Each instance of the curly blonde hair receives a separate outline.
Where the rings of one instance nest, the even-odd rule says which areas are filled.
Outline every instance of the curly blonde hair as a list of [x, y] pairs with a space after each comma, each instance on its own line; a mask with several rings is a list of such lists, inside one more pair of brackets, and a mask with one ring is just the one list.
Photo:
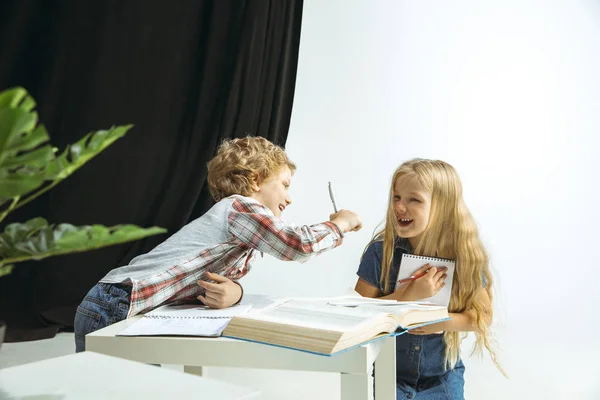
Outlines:
[[287, 166], [293, 174], [297, 167], [288, 157], [284, 149], [262, 137], [248, 137], [243, 138], [229, 139], [224, 140], [218, 149], [216, 154], [208, 164], [208, 184], [212, 196], [217, 201], [234, 194], [248, 196], [252, 194], [252, 183], [254, 179], [259, 184], [266, 179], [278, 173], [282, 168]]

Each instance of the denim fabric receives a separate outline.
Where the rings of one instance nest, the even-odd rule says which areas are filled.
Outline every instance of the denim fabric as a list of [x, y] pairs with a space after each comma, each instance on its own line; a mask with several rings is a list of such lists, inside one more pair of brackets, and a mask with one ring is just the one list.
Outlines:
[[85, 335], [120, 321], [126, 319], [129, 310], [131, 289], [117, 284], [98, 283], [90, 290], [77, 309], [74, 322], [74, 328], [76, 347], [76, 352], [80, 352], [85, 350]]
[[453, 369], [444, 370], [444, 354], [445, 346], [442, 334], [424, 335], [418, 335], [404, 334], [396, 338], [396, 350], [397, 366], [396, 370], [397, 388], [397, 400], [455, 400], [464, 399], [464, 365], [460, 358]]
[[[406, 333], [396, 337], [396, 362], [397, 400], [459, 400], [464, 399], [464, 365], [460, 358], [453, 369], [444, 369], [444, 363], [445, 343], [441, 334], [425, 335], [413, 335]], [[357, 273], [360, 278], [383, 291], [383, 287], [379, 280], [380, 276], [383, 251], [383, 242], [374, 242], [368, 247], [363, 256]], [[399, 239], [396, 244], [390, 274], [389, 290], [393, 291], [399, 270], [402, 254], [411, 252], [410, 245], [406, 239]]]

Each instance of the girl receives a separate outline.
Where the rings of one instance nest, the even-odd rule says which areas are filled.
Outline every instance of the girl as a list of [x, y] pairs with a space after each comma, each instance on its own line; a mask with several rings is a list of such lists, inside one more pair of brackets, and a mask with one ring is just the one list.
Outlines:
[[365, 250], [357, 273], [359, 277], [355, 290], [365, 297], [379, 297], [407, 301], [431, 297], [445, 285], [446, 271], [425, 265], [412, 275], [427, 271], [426, 275], [400, 287], [394, 291], [403, 252], [456, 260], [456, 267], [449, 309], [450, 320], [417, 329], [397, 337], [397, 400], [464, 399], [464, 365], [459, 356], [460, 332], [474, 331], [477, 339], [475, 350], [481, 352], [483, 345], [487, 348], [496, 364], [495, 354], [491, 351], [489, 328], [492, 318], [492, 278], [490, 274], [487, 254], [479, 237], [476, 225], [463, 200], [461, 182], [454, 168], [443, 161], [419, 159], [413, 159], [402, 164], [393, 175], [388, 211], [384, 228], [376, 234]]

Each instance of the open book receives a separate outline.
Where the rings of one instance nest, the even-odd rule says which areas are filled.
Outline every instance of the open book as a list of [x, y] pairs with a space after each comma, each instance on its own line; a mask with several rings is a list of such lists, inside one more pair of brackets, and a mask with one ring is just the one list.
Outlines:
[[412, 303], [393, 305], [362, 304], [356, 307], [338, 306], [324, 302], [316, 302], [292, 300], [273, 308], [249, 313], [233, 317], [223, 332], [223, 336], [291, 348], [326, 355], [331, 355], [368, 342], [384, 336], [401, 334], [413, 328], [448, 319], [447, 307]]

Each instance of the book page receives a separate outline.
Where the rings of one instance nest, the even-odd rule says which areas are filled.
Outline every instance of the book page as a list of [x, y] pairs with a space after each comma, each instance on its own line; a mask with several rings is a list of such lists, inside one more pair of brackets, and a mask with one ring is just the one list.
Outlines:
[[280, 305], [289, 301], [289, 298], [277, 298], [266, 295], [256, 294], [244, 294], [241, 302], [239, 303], [242, 305], [252, 305], [252, 312], [262, 311], [276, 307]]
[[357, 308], [352, 308], [333, 306], [329, 305], [325, 302], [296, 301], [292, 300], [275, 308], [258, 313], [249, 313], [246, 317], [260, 320], [332, 331], [344, 332], [355, 329], [360, 325], [369, 321], [379, 314], [389, 314], [380, 310], [364, 310]]
[[337, 300], [329, 301], [328, 304], [336, 306], [355, 307], [364, 305], [387, 306], [407, 305], [418, 304], [434, 304], [429, 301], [398, 301], [389, 299], [371, 298], [364, 297], [362, 298], [357, 298]]
[[375, 304], [366, 304], [356, 307], [367, 312], [371, 312], [376, 313], [384, 311], [385, 312], [396, 315], [400, 317], [411, 311], [426, 310], [441, 310], [446, 309], [446, 307], [437, 305], [432, 305], [412, 303], [406, 304], [400, 304], [392, 306], [388, 305], [383, 306]]

